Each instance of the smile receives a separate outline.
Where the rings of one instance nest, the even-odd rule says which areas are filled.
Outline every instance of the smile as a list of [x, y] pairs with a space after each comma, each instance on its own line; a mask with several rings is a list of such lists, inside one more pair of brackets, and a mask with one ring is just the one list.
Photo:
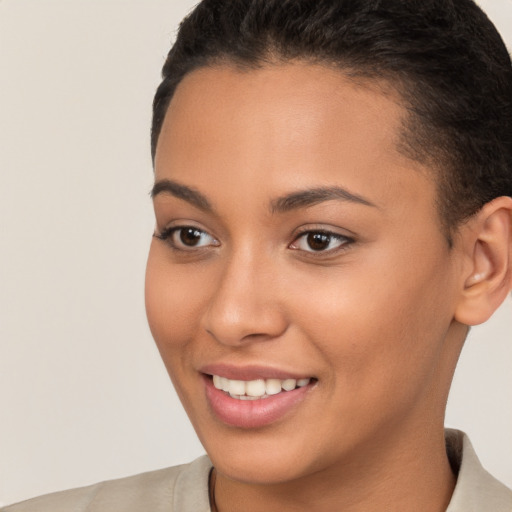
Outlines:
[[[216, 419], [229, 426], [246, 429], [266, 427], [289, 416], [299, 405], [305, 401], [317, 384], [318, 379], [313, 377], [309, 378], [299, 377], [293, 378], [284, 374], [280, 375], [281, 379], [277, 378], [276, 371], [266, 369], [266, 372], [275, 375], [265, 375], [265, 370], [239, 370], [227, 367], [224, 374], [231, 374], [231, 378], [220, 375], [220, 368], [215, 372], [203, 373], [203, 378], [205, 393], [209, 409]], [[246, 374], [246, 380], [243, 380], [243, 374]], [[257, 373], [259, 378], [255, 378]]]
[[282, 393], [291, 391], [295, 389], [307, 386], [311, 380], [310, 378], [295, 379], [291, 378], [287, 379], [260, 379], [247, 381], [241, 380], [233, 380], [217, 375], [213, 375], [213, 384], [216, 389], [226, 392], [232, 398], [240, 400], [253, 400], [264, 399]]

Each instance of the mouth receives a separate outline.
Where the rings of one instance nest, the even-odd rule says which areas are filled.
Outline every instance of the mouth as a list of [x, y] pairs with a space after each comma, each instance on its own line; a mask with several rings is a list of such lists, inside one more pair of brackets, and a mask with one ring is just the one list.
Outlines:
[[[205, 392], [210, 411], [217, 420], [226, 425], [246, 429], [252, 429], [266, 427], [289, 416], [306, 401], [311, 391], [316, 387], [317, 379], [313, 377], [305, 377], [282, 375], [278, 378], [274, 375], [259, 375], [259, 379], [252, 371], [243, 381], [239, 372], [233, 371], [203, 373], [203, 380], [205, 384]], [[225, 376], [226, 373], [231, 374], [230, 378]]]
[[217, 375], [210, 375], [215, 388], [224, 392], [234, 399], [241, 400], [251, 400], [266, 399], [272, 396], [292, 391], [309, 385], [313, 378], [306, 378], [296, 379], [292, 378], [284, 379], [259, 379], [246, 381], [242, 380], [235, 380]]

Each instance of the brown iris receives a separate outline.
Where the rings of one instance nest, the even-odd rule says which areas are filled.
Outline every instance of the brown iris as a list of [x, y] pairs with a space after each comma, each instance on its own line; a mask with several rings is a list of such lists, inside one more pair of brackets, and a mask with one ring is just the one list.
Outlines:
[[312, 233], [308, 234], [307, 239], [307, 243], [310, 248], [315, 251], [319, 251], [324, 250], [328, 247], [331, 241], [331, 236], [324, 233], [316, 233]]
[[202, 232], [200, 230], [190, 227], [192, 228], [182, 228], [179, 234], [180, 240], [184, 245], [192, 247], [198, 245], [196, 244], [200, 241]]

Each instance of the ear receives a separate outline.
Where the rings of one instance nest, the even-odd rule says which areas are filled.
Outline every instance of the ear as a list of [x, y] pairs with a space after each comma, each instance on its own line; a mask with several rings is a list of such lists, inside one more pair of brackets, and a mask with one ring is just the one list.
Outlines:
[[467, 264], [464, 268], [461, 295], [455, 313], [455, 319], [461, 323], [468, 325], [477, 325], [486, 321], [501, 304], [512, 287], [512, 197], [500, 197], [488, 203], [472, 218], [461, 229], [462, 242]]

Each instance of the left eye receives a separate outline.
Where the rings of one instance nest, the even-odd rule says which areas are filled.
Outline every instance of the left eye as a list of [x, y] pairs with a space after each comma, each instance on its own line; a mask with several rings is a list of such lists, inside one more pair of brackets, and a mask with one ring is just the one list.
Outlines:
[[193, 227], [185, 227], [176, 229], [172, 234], [172, 240], [175, 245], [180, 245], [188, 247], [200, 247], [212, 244], [213, 238], [205, 232]]
[[328, 252], [337, 249], [350, 242], [349, 238], [342, 235], [330, 232], [320, 231], [309, 231], [298, 236], [290, 246], [290, 248], [309, 252]]
[[209, 246], [215, 246], [219, 245], [217, 240], [210, 234], [200, 229], [193, 226], [184, 226], [180, 227], [175, 227], [167, 229], [160, 234], [155, 235], [156, 237], [168, 242], [173, 249], [186, 251]]

